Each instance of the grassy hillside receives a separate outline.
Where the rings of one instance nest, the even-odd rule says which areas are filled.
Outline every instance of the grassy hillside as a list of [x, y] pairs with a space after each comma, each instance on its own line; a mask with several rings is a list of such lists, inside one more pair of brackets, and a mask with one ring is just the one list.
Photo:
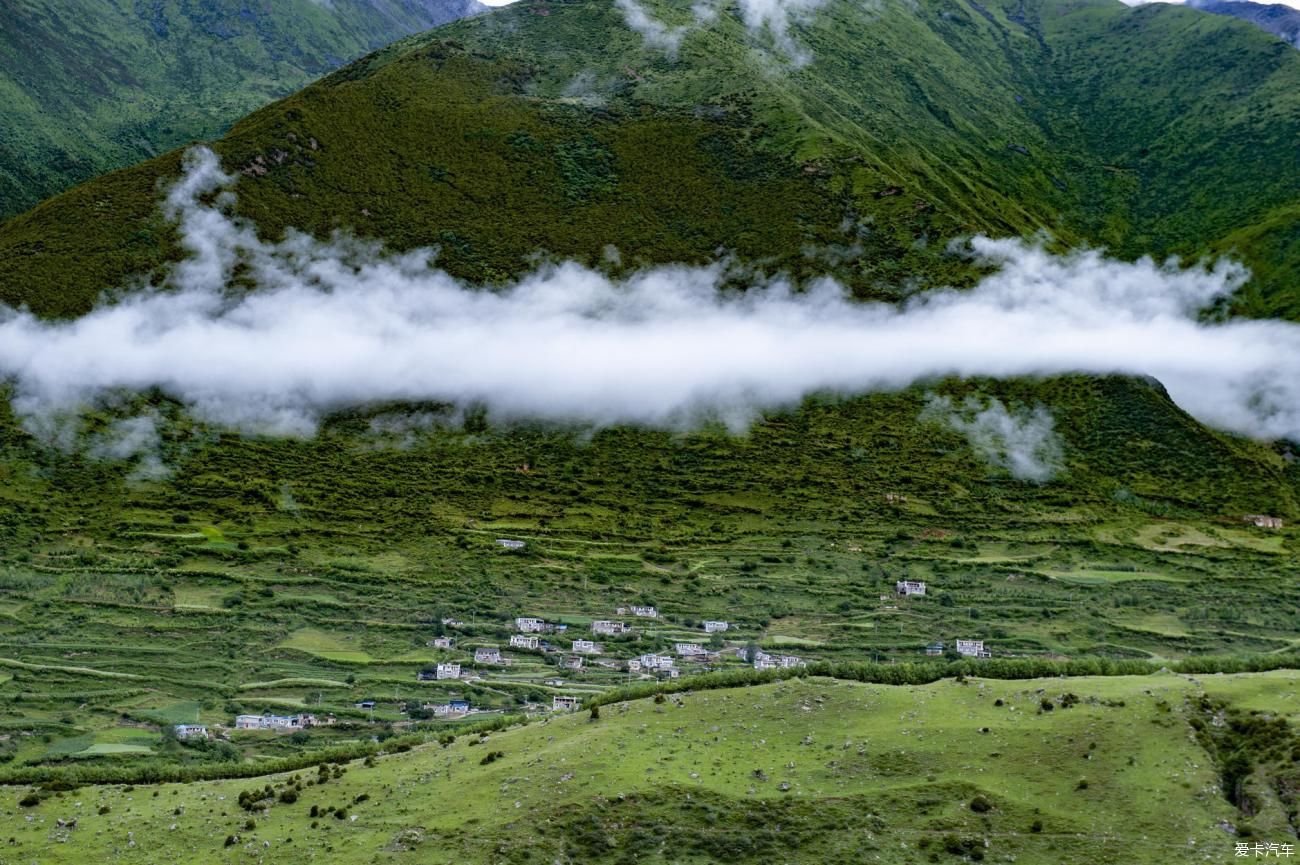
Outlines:
[[232, 121], [356, 57], [399, 38], [484, 9], [472, 0], [360, 0], [196, 3], [189, 0], [159, 0], [151, 3], [6, 0], [0, 4], [0, 104], [5, 105], [0, 134], [0, 218], [13, 215], [79, 182], [169, 150], [190, 141], [220, 135]]
[[[215, 144], [226, 164], [242, 171], [238, 205], [270, 236], [291, 225], [320, 234], [341, 226], [401, 248], [438, 244], [449, 271], [476, 281], [497, 281], [525, 268], [538, 251], [596, 262], [610, 243], [625, 251], [624, 263], [706, 260], [722, 247], [750, 260], [804, 272], [841, 260], [835, 271], [863, 296], [895, 298], [905, 280], [960, 281], [970, 276], [943, 252], [946, 239], [964, 233], [1024, 234], [1047, 228], [1063, 243], [1102, 242], [1124, 255], [1235, 251], [1260, 273], [1241, 303], [1251, 313], [1294, 315], [1295, 213], [1300, 177], [1291, 149], [1300, 132], [1300, 55], [1243, 22], [1159, 4], [1137, 10], [1103, 0], [987, 6], [955, 0], [887, 4], [878, 12], [844, 0], [827, 4], [797, 36], [813, 60], [797, 68], [760, 50], [733, 16], [689, 33], [675, 59], [645, 45], [605, 0], [569, 0], [537, 6], [526, 2], [402, 43], [246, 118]], [[0, 299], [54, 316], [83, 313], [102, 291], [175, 255], [173, 236], [156, 211], [156, 180], [178, 173], [174, 153], [86, 185], [0, 226]]]
[[[1293, 792], [1295, 734], [1276, 735], [1300, 710], [1294, 673], [1206, 678], [1160, 676], [1102, 679], [941, 682], [921, 687], [872, 686], [815, 678], [737, 690], [698, 691], [602, 707], [598, 720], [582, 714], [378, 758], [262, 779], [144, 787], [103, 787], [47, 795], [39, 804], [6, 807], [0, 819], [16, 853], [50, 862], [145, 862], [176, 857], [205, 862], [272, 862], [669, 863], [866, 860], [882, 862], [1165, 863], [1172, 856], [1230, 862], [1236, 841], [1287, 839]], [[1216, 761], [1206, 730], [1215, 716], [1251, 767], [1244, 774]], [[1225, 785], [1253, 800], [1250, 821], [1224, 796]], [[71, 830], [55, 824], [75, 817]]]

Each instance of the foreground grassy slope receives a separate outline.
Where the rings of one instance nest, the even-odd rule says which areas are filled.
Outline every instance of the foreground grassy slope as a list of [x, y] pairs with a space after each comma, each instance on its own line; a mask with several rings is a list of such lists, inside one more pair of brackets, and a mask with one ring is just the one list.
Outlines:
[[[876, 861], [880, 862], [1165, 863], [1174, 854], [1182, 861], [1230, 861], [1237, 839], [1285, 839], [1289, 804], [1272, 789], [1293, 782], [1288, 732], [1268, 743], [1245, 744], [1255, 762], [1247, 774], [1231, 776], [1255, 804], [1250, 824], [1223, 794], [1223, 770], [1196, 733], [1217, 710], [1247, 731], [1264, 717], [1293, 722], [1300, 710], [1295, 673], [1190, 678], [1169, 675], [1107, 679], [940, 682], [922, 687], [872, 686], [815, 678], [742, 689], [691, 692], [603, 707], [596, 721], [582, 713], [451, 744], [268, 779], [143, 787], [101, 787], [48, 795], [39, 805], [5, 808], [0, 820], [17, 853], [44, 862], [120, 861], [287, 862], [647, 862]], [[76, 817], [76, 828], [60, 829], [55, 822]]]
[[4, 28], [0, 30], [0, 104], [4, 104], [4, 123], [0, 125], [0, 219], [27, 209], [43, 199], [111, 169], [126, 166], [188, 142], [220, 135], [232, 121], [354, 58], [397, 39], [485, 8], [470, 0], [297, 0], [275, 3], [196, 3], [167, 0], [151, 3], [8, 0], [3, 5]]
[[[801, 68], [760, 50], [733, 16], [688, 35], [675, 59], [645, 47], [606, 0], [570, 0], [539, 7], [524, 3], [401, 43], [245, 119], [215, 145], [228, 166], [242, 170], [239, 205], [270, 236], [292, 225], [320, 234], [343, 227], [402, 248], [438, 244], [448, 270], [475, 281], [498, 281], [525, 268], [539, 250], [596, 262], [612, 243], [627, 263], [706, 260], [723, 247], [746, 259], [801, 272], [831, 268], [864, 296], [897, 297], [905, 280], [960, 281], [970, 275], [943, 253], [944, 240], [961, 233], [1024, 234], [1047, 228], [1064, 243], [1106, 243], [1125, 255], [1237, 251], [1262, 274], [1243, 308], [1259, 314], [1294, 314], [1290, 279], [1300, 175], [1291, 151], [1300, 131], [1300, 55], [1243, 22], [1165, 6], [1132, 10], [1118, 3], [983, 5], [952, 0], [887, 4], [877, 12], [843, 0], [830, 3], [797, 35], [813, 60]], [[76, 189], [0, 227], [0, 299], [54, 316], [83, 313], [101, 292], [175, 255], [172, 233], [155, 211], [156, 181], [178, 172], [174, 153]], [[685, 14], [662, 3], [655, 8], [673, 22]]]

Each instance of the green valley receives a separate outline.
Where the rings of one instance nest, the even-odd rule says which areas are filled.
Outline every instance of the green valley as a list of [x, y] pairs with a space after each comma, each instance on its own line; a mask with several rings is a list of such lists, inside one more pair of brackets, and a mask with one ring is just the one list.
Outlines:
[[[1243, 21], [1162, 3], [1131, 8], [1109, 0], [830, 0], [814, 3], [527, 0], [413, 35], [437, 4], [304, 2], [276, 19], [257, 4], [153, 4], [171, 37], [217, 32], [210, 78], [146, 58], [132, 75], [182, 79], [203, 116], [102, 125], [125, 80], [101, 54], [102, 87], [53, 50], [49, 81], [76, 104], [51, 112], [86, 142], [86, 156], [17, 109], [0, 145], [54, 139], [63, 156], [0, 180], [26, 196], [0, 230], [0, 840], [14, 861], [389, 863], [1227, 862], [1300, 834], [1300, 441], [1300, 160], [1300, 52]], [[1014, 279], [959, 245], [973, 235], [1027, 239]], [[25, 61], [12, 42], [0, 42], [0, 94]], [[1153, 266], [1143, 256], [1189, 263], [1225, 255], [1250, 268]], [[112, 31], [149, 4], [111, 4]], [[87, 180], [20, 213], [37, 192]], [[21, 22], [56, 20], [32, 1]]]

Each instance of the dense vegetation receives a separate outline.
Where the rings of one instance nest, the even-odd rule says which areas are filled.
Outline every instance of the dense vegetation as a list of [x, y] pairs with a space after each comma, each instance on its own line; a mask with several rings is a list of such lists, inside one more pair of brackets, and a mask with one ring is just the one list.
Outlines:
[[131, 3], [54, 0], [6, 0], [0, 32], [0, 104], [4, 105], [0, 136], [0, 218], [12, 216], [77, 183], [191, 142], [221, 135], [232, 121], [358, 56], [405, 36], [484, 9], [473, 0], [284, 0], [277, 2], [189, 2], [182, 0]]
[[[1300, 132], [1300, 53], [1242, 22], [1160, 4], [1134, 9], [1104, 0], [979, 5], [951, 0], [885, 4], [879, 13], [847, 0], [828, 3], [797, 35], [813, 62], [794, 69], [751, 47], [751, 39], [731, 15], [688, 35], [675, 59], [644, 45], [606, 0], [568, 0], [536, 6], [525, 2], [398, 44], [247, 118], [215, 144], [228, 166], [242, 171], [239, 208], [272, 237], [290, 225], [321, 234], [342, 226], [401, 248], [436, 244], [449, 271], [476, 281], [497, 281], [528, 267], [539, 250], [598, 263], [610, 243], [624, 251], [624, 262], [707, 260], [720, 248], [796, 272], [833, 269], [863, 296], [893, 298], [914, 281], [962, 281], [964, 268], [944, 253], [946, 239], [974, 231], [1008, 234], [1050, 229], [1062, 243], [1099, 242], [1124, 255], [1235, 251], [1258, 272], [1241, 306], [1253, 314], [1296, 315], [1296, 214], [1300, 177], [1293, 149]], [[52, 315], [83, 313], [100, 293], [174, 255], [172, 235], [156, 211], [156, 180], [178, 172], [174, 153], [76, 189], [0, 227], [0, 299]]]

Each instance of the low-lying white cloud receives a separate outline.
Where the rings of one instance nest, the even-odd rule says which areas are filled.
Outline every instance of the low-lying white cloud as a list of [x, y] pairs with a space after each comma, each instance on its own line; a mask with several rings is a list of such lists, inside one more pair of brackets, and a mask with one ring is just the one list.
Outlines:
[[971, 448], [990, 465], [1006, 470], [1014, 478], [1042, 483], [1052, 479], [1062, 468], [1062, 444], [1051, 413], [1043, 406], [1010, 410], [999, 400], [969, 396], [961, 404], [955, 404], [949, 397], [932, 395], [922, 415], [923, 419], [943, 423], [965, 436]]
[[[377, 245], [340, 236], [323, 242], [295, 232], [277, 244], [259, 240], [251, 226], [229, 215], [231, 182], [210, 151], [197, 150], [165, 204], [178, 223], [188, 255], [160, 285], [68, 322], [50, 322], [13, 309], [0, 312], [0, 376], [10, 381], [16, 409], [36, 431], [49, 419], [134, 392], [161, 391], [213, 424], [271, 434], [312, 435], [325, 412], [393, 401], [483, 405], [494, 418], [539, 418], [565, 422], [679, 425], [703, 413], [733, 417], [796, 403], [810, 392], [866, 393], [948, 376], [1014, 377], [1076, 372], [1146, 374], [1160, 379], [1180, 406], [1206, 423], [1255, 437], [1300, 439], [1300, 326], [1277, 321], [1201, 321], [1197, 312], [1241, 285], [1247, 274], [1231, 262], [1187, 268], [1144, 260], [1126, 264], [1091, 250], [1058, 257], [1024, 241], [971, 239], [968, 252], [998, 269], [969, 291], [933, 289], [900, 306], [856, 303], [830, 278], [797, 287], [776, 278], [742, 292], [723, 291], [725, 267], [659, 267], [618, 280], [572, 263], [542, 267], [514, 284], [494, 291], [467, 286], [434, 266], [432, 252], [384, 253]], [[259, 288], [247, 294], [233, 290], [235, 269]]]

